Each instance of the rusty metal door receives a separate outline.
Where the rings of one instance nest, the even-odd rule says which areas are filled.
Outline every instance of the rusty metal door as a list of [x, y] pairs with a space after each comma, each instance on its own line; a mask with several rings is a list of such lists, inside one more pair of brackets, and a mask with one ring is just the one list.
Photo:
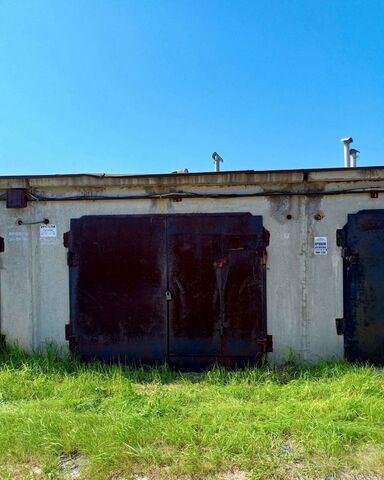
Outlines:
[[111, 361], [118, 359], [129, 362], [150, 364], [168, 361], [171, 366], [199, 370], [215, 363], [231, 366], [239, 366], [258, 361], [263, 352], [270, 350], [270, 339], [266, 331], [265, 284], [265, 250], [268, 240], [262, 225], [262, 217], [242, 214], [89, 216], [71, 220], [71, 230], [65, 239], [70, 270], [70, 294], [71, 316], [67, 331], [71, 349], [88, 358], [96, 357]]
[[348, 222], [345, 227], [337, 232], [338, 245], [343, 247], [344, 293], [344, 338], [345, 358], [351, 361], [359, 361], [380, 364], [384, 364], [384, 210], [365, 210], [348, 216]]
[[265, 285], [265, 248], [267, 243], [261, 217], [248, 214], [208, 214], [204, 215], [185, 215], [169, 216], [168, 221], [167, 240], [169, 288], [171, 297], [169, 303], [169, 357], [170, 363], [182, 368], [202, 368], [215, 363], [231, 366], [239, 366], [257, 361], [262, 353], [269, 348], [266, 332]]
[[71, 317], [67, 333], [71, 349], [76, 351], [86, 358], [96, 357], [110, 361], [118, 359], [129, 362], [142, 362], [150, 364], [166, 361], [167, 347], [166, 305], [164, 294], [166, 288], [166, 266], [165, 218], [161, 216], [87, 216], [71, 221], [71, 230], [65, 241], [69, 247], [68, 260], [70, 271], [70, 293]]

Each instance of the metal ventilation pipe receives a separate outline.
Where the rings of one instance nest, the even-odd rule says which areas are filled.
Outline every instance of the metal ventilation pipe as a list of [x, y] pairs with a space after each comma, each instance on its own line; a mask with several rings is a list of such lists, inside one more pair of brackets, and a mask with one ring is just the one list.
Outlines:
[[360, 152], [358, 150], [354, 149], [350, 149], [349, 154], [350, 152], [350, 165], [352, 168], [356, 168], [356, 163], [357, 157]]
[[215, 172], [219, 172], [220, 170], [220, 162], [223, 162], [223, 160], [217, 152], [213, 152], [212, 156], [215, 166]]
[[349, 144], [353, 142], [353, 138], [351, 137], [341, 139], [342, 143], [343, 141], [344, 149], [344, 166], [345, 168], [349, 168], [351, 166], [350, 161], [350, 151]]

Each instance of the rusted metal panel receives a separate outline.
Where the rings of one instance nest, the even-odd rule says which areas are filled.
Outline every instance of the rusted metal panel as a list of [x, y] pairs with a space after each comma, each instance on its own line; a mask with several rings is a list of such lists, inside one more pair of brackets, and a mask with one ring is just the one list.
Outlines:
[[348, 216], [348, 222], [343, 231], [343, 235], [338, 234], [339, 242], [342, 242], [343, 250], [344, 276], [344, 335], [345, 355], [348, 360], [368, 362], [379, 364], [384, 364], [384, 214], [384, 210], [366, 210]]
[[247, 214], [208, 214], [204, 215], [181, 215], [168, 217], [168, 236], [169, 284], [174, 298], [169, 304], [169, 344], [170, 362], [181, 367], [193, 368], [198, 364], [206, 366], [213, 363], [219, 363], [227, 366], [242, 365], [256, 362], [264, 350], [257, 339], [266, 335], [265, 283], [265, 265], [263, 261], [266, 241], [261, 218]]
[[210, 357], [214, 358], [221, 354], [218, 299], [213, 297], [216, 290], [216, 278], [213, 262], [221, 257], [221, 238], [219, 233], [215, 235], [209, 229], [212, 217], [207, 218], [202, 216], [178, 216], [168, 218], [168, 250], [169, 286], [172, 293], [172, 300], [169, 304], [169, 345], [170, 361], [175, 362], [175, 356], [189, 355]]
[[155, 363], [165, 361], [167, 349], [166, 326], [166, 305], [164, 301], [164, 293], [166, 285], [165, 258], [164, 218], [155, 216], [90, 216], [71, 221], [70, 249], [68, 254], [71, 277], [71, 303], [72, 347], [85, 357], [95, 357], [110, 360], [118, 359], [133, 362]]
[[174, 367], [198, 370], [216, 363], [228, 366], [239, 366], [257, 362], [262, 354], [271, 349], [271, 342], [266, 330], [265, 285], [265, 259], [268, 236], [262, 225], [262, 218], [246, 214], [205, 214], [201, 215], [113, 216], [91, 216], [72, 220], [70, 233], [64, 235], [64, 244], [68, 246], [68, 264], [70, 269], [71, 317], [66, 333], [72, 350], [77, 351], [85, 358], [96, 357], [111, 361], [117, 359], [129, 362], [153, 363], [167, 361]]

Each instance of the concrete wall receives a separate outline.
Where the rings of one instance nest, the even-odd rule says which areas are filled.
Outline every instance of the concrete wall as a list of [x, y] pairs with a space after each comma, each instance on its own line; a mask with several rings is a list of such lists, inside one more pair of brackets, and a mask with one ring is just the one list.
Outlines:
[[[25, 209], [7, 209], [4, 201], [0, 203], [0, 234], [5, 240], [5, 252], [0, 254], [1, 330], [8, 341], [17, 340], [22, 347], [31, 350], [47, 340], [65, 343], [64, 325], [69, 322], [69, 283], [66, 259], [67, 250], [63, 245], [63, 233], [70, 229], [70, 219], [87, 215], [205, 213], [230, 212], [247, 212], [263, 216], [264, 226], [270, 233], [267, 266], [267, 311], [268, 333], [273, 335], [274, 351], [269, 357], [278, 363], [286, 360], [291, 349], [302, 362], [313, 362], [323, 359], [343, 357], [343, 337], [336, 334], [335, 318], [343, 316], [343, 286], [341, 249], [336, 246], [336, 231], [347, 223], [347, 214], [366, 209], [384, 208], [384, 195], [372, 199], [369, 191], [361, 193], [361, 189], [384, 189], [384, 169], [356, 169], [352, 172], [340, 170], [309, 172], [268, 172], [261, 174], [239, 172], [230, 174], [135, 177], [86, 177], [0, 178], [0, 192], [5, 193], [7, 188], [26, 187], [32, 195], [56, 198], [81, 195], [140, 195], [183, 190], [194, 193], [238, 193], [266, 192], [266, 196], [256, 196], [229, 198], [183, 198], [179, 203], [167, 198], [120, 200], [30, 201]], [[40, 239], [40, 224], [18, 225], [19, 218], [25, 223], [40, 221], [45, 218], [57, 226], [57, 238]], [[328, 255], [316, 257], [313, 252], [313, 240], [315, 236], [328, 236]], [[329, 192], [350, 190], [352, 188], [357, 192], [334, 195]], [[319, 190], [318, 196], [313, 194], [314, 188]], [[304, 188], [310, 193], [303, 195]]]

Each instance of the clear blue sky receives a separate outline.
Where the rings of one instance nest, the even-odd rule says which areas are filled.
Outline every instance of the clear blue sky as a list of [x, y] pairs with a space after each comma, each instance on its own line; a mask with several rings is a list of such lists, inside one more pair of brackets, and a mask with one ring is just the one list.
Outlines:
[[361, 151], [359, 165], [383, 165], [384, 137], [384, 0], [96, 0], [0, 0], [0, 175], [96, 172], [115, 173], [162, 173], [185, 167], [193, 171], [213, 170], [211, 155], [216, 149], [224, 159], [223, 170], [340, 167], [343, 161], [341, 137], [353, 135], [355, 148]]

